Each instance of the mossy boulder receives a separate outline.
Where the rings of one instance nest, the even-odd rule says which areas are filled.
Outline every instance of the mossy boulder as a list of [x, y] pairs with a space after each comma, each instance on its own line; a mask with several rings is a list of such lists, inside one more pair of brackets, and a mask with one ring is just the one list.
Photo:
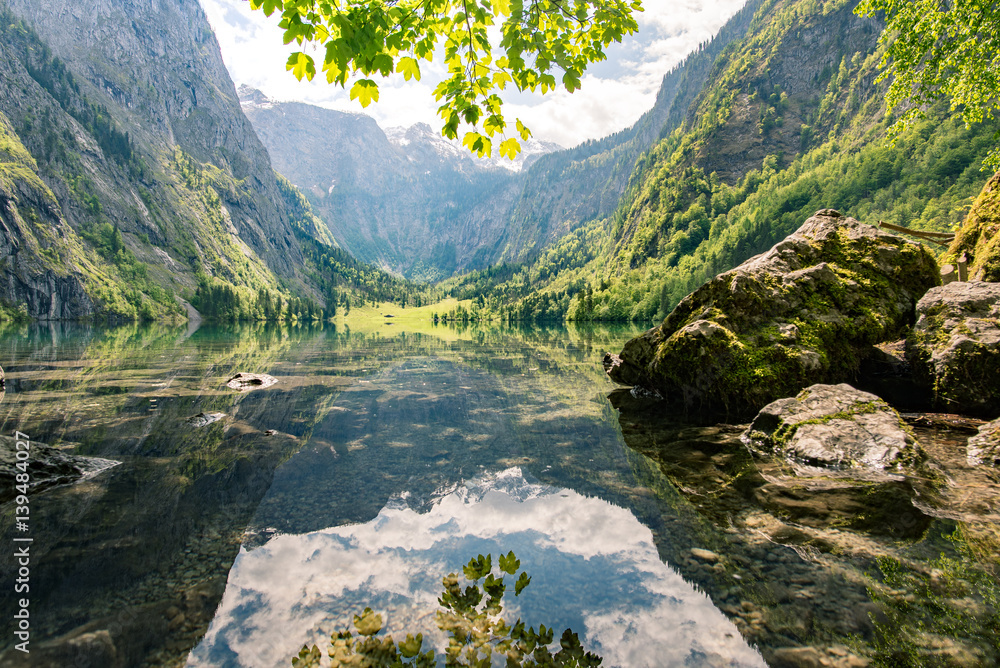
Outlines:
[[964, 252], [969, 260], [968, 278], [975, 281], [1000, 282], [1000, 172], [998, 172], [987, 183], [975, 201], [966, 218], [956, 233], [956, 237], [943, 258], [944, 262], [955, 262]]
[[917, 304], [917, 322], [907, 339], [906, 353], [916, 380], [932, 392], [935, 407], [952, 412], [963, 412], [993, 418], [1000, 416], [1000, 283], [972, 282], [954, 282], [930, 290]]
[[967, 446], [967, 458], [970, 466], [982, 465], [996, 468], [1000, 468], [1000, 418], [980, 426], [977, 434], [969, 439]]
[[843, 469], [851, 468], [884, 469], [917, 462], [923, 457], [915, 439], [896, 411], [875, 395], [858, 390], [846, 384], [831, 385], [817, 384], [806, 389], [793, 398], [786, 398], [770, 403], [760, 411], [741, 439], [751, 450], [764, 454], [782, 456], [792, 461], [818, 467]]
[[776, 399], [791, 396], [811, 384], [851, 381], [874, 344], [899, 338], [914, 321], [914, 306], [921, 296], [940, 281], [936, 261], [924, 247], [828, 209], [816, 212], [802, 227], [767, 252], [715, 277], [679, 303], [661, 325], [626, 343], [620, 356], [608, 356], [604, 363], [611, 378], [619, 383], [655, 389], [667, 399], [681, 399], [686, 406], [751, 412]]

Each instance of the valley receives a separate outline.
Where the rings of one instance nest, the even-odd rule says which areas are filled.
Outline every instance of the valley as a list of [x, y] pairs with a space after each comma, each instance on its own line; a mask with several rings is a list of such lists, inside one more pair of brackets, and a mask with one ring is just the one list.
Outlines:
[[[475, 156], [486, 136], [445, 138], [463, 103], [462, 130], [500, 126], [499, 111], [448, 79], [437, 89], [442, 123], [383, 128], [369, 115], [291, 100], [233, 80], [210, 17], [197, 0], [0, 0], [0, 446], [4, 521], [32, 539], [31, 655], [0, 635], [1, 666], [272, 666], [325, 666], [327, 646], [363, 653], [336, 632], [363, 622], [366, 605], [388, 620], [371, 642], [423, 666], [442, 662], [461, 625], [436, 609], [444, 575], [477, 572], [471, 557], [515, 551], [535, 579], [529, 595], [512, 589], [505, 605], [528, 624], [571, 629], [610, 666], [908, 667], [997, 665], [1000, 487], [1000, 174], [990, 178], [1000, 120], [969, 123], [947, 98], [932, 98], [901, 131], [887, 102], [885, 19], [848, 0], [746, 0], [716, 32], [655, 73], [656, 99], [616, 132], [568, 147], [523, 132], [517, 158]], [[374, 105], [399, 93], [382, 78], [439, 74], [406, 39], [409, 1], [368, 5], [397, 24], [363, 23], [364, 78], [343, 90]], [[337, 80], [338, 41], [317, 49], [318, 5], [252, 0], [287, 32], [289, 77]], [[482, 88], [515, 74], [524, 89], [589, 86], [566, 43], [518, 70], [506, 56], [470, 67]], [[484, 2], [478, 12], [518, 13], [519, 3]], [[24, 433], [35, 446], [30, 467], [14, 449]], [[425, 636], [429, 659], [410, 651], [416, 630]], [[0, 563], [5, 582], [18, 571], [9, 550]], [[939, 245], [905, 234], [906, 230], [938, 233]], [[618, 0], [587, 0], [589, 5], [636, 9]], [[564, 16], [544, 39], [579, 22]], [[535, 104], [520, 90], [511, 105]]]

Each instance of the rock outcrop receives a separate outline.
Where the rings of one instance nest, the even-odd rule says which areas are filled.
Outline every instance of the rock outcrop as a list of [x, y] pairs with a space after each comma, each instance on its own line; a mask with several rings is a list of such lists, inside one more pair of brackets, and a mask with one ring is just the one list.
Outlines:
[[195, 428], [200, 428], [216, 422], [226, 417], [226, 413], [216, 412], [202, 412], [190, 417], [185, 420], [187, 424]]
[[267, 374], [262, 374], [239, 372], [229, 379], [226, 384], [229, 388], [234, 389], [240, 392], [247, 392], [254, 389], [260, 389], [269, 387], [277, 383], [277, 379]]
[[947, 261], [956, 261], [963, 253], [970, 259], [969, 270], [969, 278], [974, 281], [1000, 282], [1000, 171], [987, 182], [958, 230], [955, 239], [944, 258]]
[[39, 177], [37, 164], [22, 144], [5, 114], [0, 110], [0, 308], [5, 307], [16, 314], [44, 320], [91, 317], [95, 312], [95, 305], [85, 289], [89, 269], [92, 276], [95, 272], [90, 262], [79, 253], [79, 238], [65, 220], [54, 195]]
[[763, 408], [741, 438], [748, 447], [759, 453], [782, 456], [796, 462], [820, 467], [885, 469], [904, 463], [917, 461], [920, 457], [919, 447], [897, 412], [875, 395], [860, 391], [846, 384], [830, 385], [817, 384], [805, 389], [795, 397], [777, 400]]
[[978, 434], [969, 439], [967, 447], [967, 455], [969, 466], [983, 465], [1000, 469], [1000, 418], [980, 426]]
[[794, 233], [768, 251], [711, 280], [680, 302], [661, 325], [626, 343], [620, 356], [606, 358], [607, 373], [618, 383], [654, 388], [668, 399], [681, 399], [686, 406], [754, 410], [778, 398], [791, 396], [810, 384], [851, 381], [874, 344], [899, 337], [913, 321], [916, 300], [939, 281], [936, 260], [921, 246], [827, 209], [819, 211]]
[[1000, 417], [1000, 283], [970, 282], [955, 282], [929, 290], [917, 305], [918, 320], [907, 340], [906, 353], [917, 381], [932, 391], [935, 404], [940, 408], [952, 412], [965, 412], [991, 418]]
[[194, 291], [200, 272], [236, 285], [276, 287], [279, 279], [301, 294], [307, 292], [301, 248], [294, 235], [292, 218], [264, 148], [243, 113], [204, 12], [193, 2], [95, 2], [85, 8], [63, 0], [13, 0], [0, 6], [0, 156], [0, 308], [9, 315], [38, 319], [119, 318], [162, 318], [182, 315], [171, 293]]
[[[17, 439], [11, 436], [0, 436], [0, 503], [6, 502], [14, 498], [19, 493], [16, 487], [19, 483], [16, 478], [17, 474], [22, 472], [16, 467], [19, 461], [29, 462], [28, 466], [30, 475], [28, 486], [29, 495], [57, 486], [68, 484], [113, 467], [120, 463], [112, 460], [68, 454], [64, 450], [32, 441], [27, 442], [28, 448], [17, 447]], [[18, 451], [22, 452], [22, 457], [18, 457]]]

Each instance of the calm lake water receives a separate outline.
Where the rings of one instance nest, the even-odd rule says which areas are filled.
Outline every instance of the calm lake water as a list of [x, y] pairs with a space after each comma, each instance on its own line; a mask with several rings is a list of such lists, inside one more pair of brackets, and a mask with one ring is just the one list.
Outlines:
[[[24, 432], [35, 441], [122, 463], [78, 483], [37, 493], [31, 498], [31, 656], [13, 651], [13, 628], [0, 636], [0, 665], [285, 666], [304, 643], [321, 645], [368, 605], [384, 615], [389, 633], [420, 631], [440, 650], [446, 641], [433, 622], [442, 578], [478, 554], [515, 552], [533, 581], [520, 597], [509, 596], [506, 617], [578, 632], [585, 647], [603, 656], [605, 666], [718, 666], [863, 665], [866, 657], [921, 661], [931, 638], [943, 665], [995, 665], [996, 581], [979, 563], [995, 557], [996, 505], [955, 508], [911, 480], [887, 479], [863, 487], [790, 483], [779, 466], [754, 461], [739, 442], [739, 426], [695, 424], [615, 388], [600, 369], [600, 357], [638, 332], [628, 328], [430, 328], [415, 334], [390, 325], [362, 333], [328, 326], [320, 328], [135, 326], [110, 329], [62, 326], [9, 329], [0, 334], [0, 362], [7, 373], [7, 392], [0, 406], [0, 435]], [[224, 384], [237, 372], [271, 373], [277, 384], [240, 394]], [[4, 612], [14, 609], [12, 549], [1, 555]], [[962, 435], [925, 429], [921, 438], [943, 452], [957, 448]], [[3, 506], [6, 545], [12, 545], [13, 507]], [[187, 421], [200, 413], [225, 416], [201, 427]], [[958, 486], [985, 484], [974, 476]]]

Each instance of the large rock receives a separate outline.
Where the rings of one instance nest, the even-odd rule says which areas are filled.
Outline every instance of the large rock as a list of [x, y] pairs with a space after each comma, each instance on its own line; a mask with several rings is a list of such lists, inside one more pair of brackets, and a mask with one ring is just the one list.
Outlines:
[[[12, 436], [2, 435], [0, 439], [0, 504], [13, 499], [21, 492], [16, 486], [20, 484], [28, 484], [28, 496], [49, 488], [74, 482], [82, 478], [91, 476], [118, 465], [119, 461], [68, 454], [64, 450], [33, 441], [20, 440], [21, 444], [27, 442], [27, 448], [17, 445], [19, 440]], [[18, 474], [28, 473], [29, 479], [27, 483], [23, 483], [23, 479], [18, 479]], [[18, 462], [27, 462], [26, 471], [22, 471], [18, 466]]]
[[954, 263], [964, 253], [969, 260], [969, 277], [975, 281], [1000, 281], [1000, 171], [987, 182], [974, 203], [964, 221], [957, 231], [955, 239], [942, 260]]
[[846, 384], [832, 385], [817, 384], [805, 389], [796, 397], [777, 400], [763, 408], [741, 438], [752, 450], [766, 454], [783, 456], [793, 461], [820, 467], [883, 469], [917, 461], [920, 457], [919, 447], [897, 412], [875, 395], [860, 391]]
[[800, 228], [769, 251], [715, 277], [679, 303], [661, 325], [628, 342], [619, 356], [606, 359], [609, 376], [617, 382], [657, 389], [663, 396], [682, 399], [686, 405], [756, 410], [772, 400], [792, 395], [812, 383], [851, 381], [874, 344], [899, 337], [913, 321], [916, 300], [939, 281], [935, 260], [923, 247], [830, 210], [820, 210]]
[[993, 418], [1000, 416], [1000, 283], [969, 282], [965, 283], [956, 282], [931, 289], [917, 304], [918, 321], [907, 339], [906, 353], [917, 381], [931, 389], [937, 406], [950, 412], [967, 412]]
[[969, 439], [967, 446], [967, 458], [970, 466], [982, 465], [1000, 468], [1000, 418], [980, 426], [978, 433]]

